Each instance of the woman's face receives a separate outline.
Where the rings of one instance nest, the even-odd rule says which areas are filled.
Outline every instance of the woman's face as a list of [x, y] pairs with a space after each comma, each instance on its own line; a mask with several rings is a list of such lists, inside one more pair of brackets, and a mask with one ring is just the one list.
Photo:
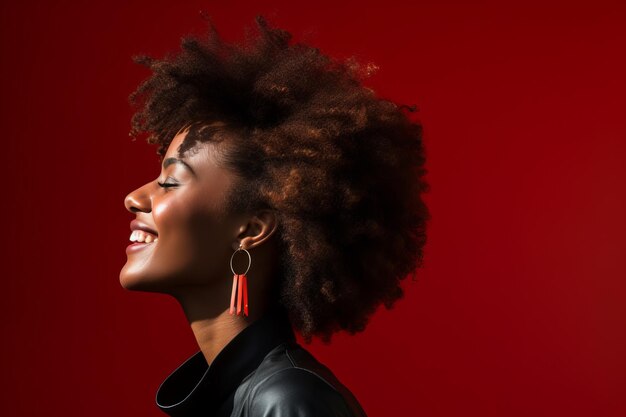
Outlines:
[[232, 275], [229, 262], [234, 249], [238, 248], [237, 237], [245, 224], [244, 218], [225, 212], [225, 204], [230, 191], [236, 184], [236, 175], [219, 166], [215, 158], [216, 144], [199, 142], [194, 149], [187, 152], [183, 160], [177, 158], [177, 150], [186, 135], [186, 130], [174, 137], [164, 157], [161, 172], [158, 178], [141, 186], [126, 196], [125, 205], [130, 212], [136, 214], [134, 222], [155, 231], [157, 240], [150, 243], [136, 244], [127, 248], [127, 261], [120, 273], [120, 283], [125, 289], [171, 293], [188, 286], [210, 286]]

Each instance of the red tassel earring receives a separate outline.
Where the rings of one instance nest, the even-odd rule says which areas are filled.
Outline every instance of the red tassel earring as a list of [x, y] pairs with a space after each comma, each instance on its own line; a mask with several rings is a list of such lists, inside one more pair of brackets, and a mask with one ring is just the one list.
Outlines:
[[[249, 252], [241, 247], [241, 243], [239, 248], [232, 254], [230, 262], [231, 271], [233, 272], [233, 280], [229, 313], [232, 315], [240, 315], [242, 312], [242, 303], [243, 305], [243, 315], [248, 316], [248, 305], [247, 282], [246, 274], [251, 266], [251, 257]], [[248, 256], [249, 262], [248, 267], [243, 274], [237, 274], [233, 269], [232, 260], [235, 254], [241, 250], [245, 251]], [[235, 300], [236, 302], [236, 310], [235, 307]]]

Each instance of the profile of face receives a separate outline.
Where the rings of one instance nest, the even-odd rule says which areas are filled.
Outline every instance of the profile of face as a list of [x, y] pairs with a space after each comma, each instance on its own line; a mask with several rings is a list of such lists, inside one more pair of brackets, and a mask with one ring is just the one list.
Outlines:
[[217, 143], [199, 143], [182, 158], [178, 158], [177, 151], [188, 132], [183, 131], [173, 138], [164, 157], [159, 177], [136, 189], [127, 195], [124, 202], [127, 209], [136, 215], [130, 228], [142, 227], [154, 231], [152, 239], [147, 237], [148, 243], [129, 245], [126, 251], [128, 260], [120, 272], [120, 283], [125, 289], [175, 294], [182, 289], [199, 286], [209, 287], [227, 282], [224, 278], [232, 275], [229, 259], [238, 246], [238, 238], [245, 228], [246, 220], [243, 216], [226, 212], [225, 207], [229, 193], [235, 187], [238, 179], [234, 173], [220, 166], [216, 153]]

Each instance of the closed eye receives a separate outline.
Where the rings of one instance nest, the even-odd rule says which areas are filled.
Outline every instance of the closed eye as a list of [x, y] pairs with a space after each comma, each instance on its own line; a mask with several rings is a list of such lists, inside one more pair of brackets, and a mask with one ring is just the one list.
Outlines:
[[179, 184], [165, 183], [161, 183], [157, 182], [157, 184], [161, 187], [165, 188], [174, 187], [178, 185]]
[[[178, 184], [179, 186], [178, 182], [171, 177], [167, 177], [165, 180], [165, 182], [158, 182], [157, 180], [157, 184], [159, 184], [159, 187], [165, 188], [176, 187]], [[170, 182], [166, 182], [169, 180], [170, 180]]]

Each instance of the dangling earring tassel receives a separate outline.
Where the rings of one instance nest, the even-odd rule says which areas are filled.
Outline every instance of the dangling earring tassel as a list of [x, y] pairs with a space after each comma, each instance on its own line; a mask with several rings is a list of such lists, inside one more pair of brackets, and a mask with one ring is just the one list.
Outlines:
[[231, 294], [231, 300], [229, 313], [232, 315], [235, 314], [235, 300], [236, 292], [237, 288], [238, 276], [236, 273], [233, 277], [232, 291]]
[[236, 313], [238, 316], [241, 312], [242, 302], [242, 275], [238, 275], [238, 282], [237, 287], [238, 285], [237, 304], [237, 309]]
[[245, 274], [243, 274], [242, 276], [241, 274], [243, 296], [244, 312], [245, 316], [248, 316], [248, 304], [247, 283], [247, 278]]
[[[247, 282], [247, 278], [245, 274], [238, 275], [236, 273], [233, 278], [233, 285], [232, 289], [231, 298], [230, 314], [240, 315], [242, 311], [242, 303], [243, 305], [243, 315], [248, 316], [248, 305]], [[236, 305], [236, 314], [235, 311], [235, 295], [237, 300]]]

